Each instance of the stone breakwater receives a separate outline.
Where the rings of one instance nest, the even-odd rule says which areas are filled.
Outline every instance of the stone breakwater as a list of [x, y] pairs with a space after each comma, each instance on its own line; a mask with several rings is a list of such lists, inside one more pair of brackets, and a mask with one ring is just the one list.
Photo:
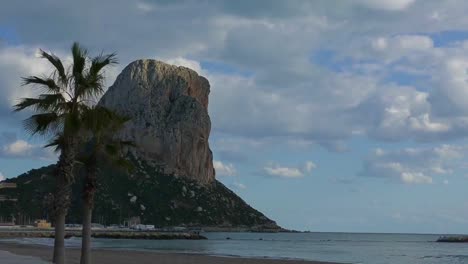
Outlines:
[[455, 237], [456, 236], [452, 237], [440, 237], [436, 242], [454, 243], [468, 243], [468, 236], [461, 236]]
[[[186, 232], [162, 232], [140, 231], [109, 231], [92, 231], [92, 237], [97, 238], [124, 239], [137, 239], [160, 240], [173, 240], [177, 239], [190, 240], [201, 240], [207, 238], [199, 234]], [[16, 231], [10, 230], [8, 231], [0, 231], [0, 238], [54, 238], [55, 236], [54, 231], [46, 230], [26, 230]], [[76, 237], [81, 237], [81, 231], [66, 231], [65, 238]]]

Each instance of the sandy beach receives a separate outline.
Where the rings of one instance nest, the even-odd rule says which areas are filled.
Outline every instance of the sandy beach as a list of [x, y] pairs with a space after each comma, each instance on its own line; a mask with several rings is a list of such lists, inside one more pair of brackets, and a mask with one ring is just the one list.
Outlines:
[[[93, 251], [93, 262], [101, 264], [125, 264], [129, 263], [150, 264], [277, 264], [281, 263], [294, 264], [332, 264], [329, 262], [304, 261], [282, 260], [260, 259], [237, 258], [208, 256], [200, 255], [176, 254], [147, 252], [114, 250], [106, 250], [100, 249]], [[5, 251], [16, 255], [34, 257], [39, 258], [45, 261], [51, 261], [52, 248], [44, 246], [23, 245], [10, 243], [0, 243], [0, 251]], [[67, 264], [79, 264], [79, 249], [67, 249]], [[20, 263], [15, 261], [11, 255], [7, 255], [13, 259], [10, 263]]]

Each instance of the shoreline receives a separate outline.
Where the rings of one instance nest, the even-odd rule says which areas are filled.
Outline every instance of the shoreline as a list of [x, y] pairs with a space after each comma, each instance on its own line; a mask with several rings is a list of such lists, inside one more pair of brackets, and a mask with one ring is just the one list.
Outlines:
[[[235, 256], [218, 256], [198, 254], [172, 253], [167, 253], [139, 250], [105, 249], [92, 249], [92, 257], [93, 263], [108, 264], [123, 264], [128, 263], [151, 264], [180, 264], [184, 263], [197, 264], [278, 264], [282, 263], [291, 264], [343, 264], [340, 263], [285, 259], [260, 258], [247, 258]], [[30, 245], [7, 242], [0, 242], [0, 251], [6, 251], [16, 255], [34, 257], [39, 258], [45, 261], [51, 261], [52, 253], [52, 247], [39, 245]], [[66, 248], [67, 264], [79, 264], [80, 248]]]

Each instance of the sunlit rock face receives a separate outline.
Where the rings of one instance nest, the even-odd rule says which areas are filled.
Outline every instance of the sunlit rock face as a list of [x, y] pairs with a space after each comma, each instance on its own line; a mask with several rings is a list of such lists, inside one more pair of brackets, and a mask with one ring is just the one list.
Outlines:
[[122, 133], [122, 138], [134, 141], [137, 146], [134, 151], [135, 156], [162, 169], [163, 173], [180, 177], [187, 177], [204, 184], [212, 183], [215, 178], [215, 172], [213, 168], [212, 154], [208, 142], [211, 126], [211, 122], [208, 113], [208, 106], [210, 87], [208, 80], [189, 68], [171, 65], [155, 60], [138, 60], [129, 64], [120, 74], [102, 98], [98, 103], [131, 118]]

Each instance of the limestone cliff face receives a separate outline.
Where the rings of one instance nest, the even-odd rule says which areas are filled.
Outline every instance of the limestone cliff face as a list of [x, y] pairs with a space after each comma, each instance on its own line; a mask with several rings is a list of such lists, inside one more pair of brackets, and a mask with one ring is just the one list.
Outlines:
[[163, 169], [164, 173], [193, 179], [204, 185], [213, 182], [215, 178], [211, 152], [208, 141], [211, 127], [211, 122], [208, 113], [208, 98], [210, 91], [210, 86], [208, 80], [189, 68], [170, 65], [156, 60], [138, 60], [129, 64], [117, 78], [115, 82], [98, 103], [131, 118], [122, 134], [123, 138], [133, 140], [137, 146], [134, 154], [138, 157]]

